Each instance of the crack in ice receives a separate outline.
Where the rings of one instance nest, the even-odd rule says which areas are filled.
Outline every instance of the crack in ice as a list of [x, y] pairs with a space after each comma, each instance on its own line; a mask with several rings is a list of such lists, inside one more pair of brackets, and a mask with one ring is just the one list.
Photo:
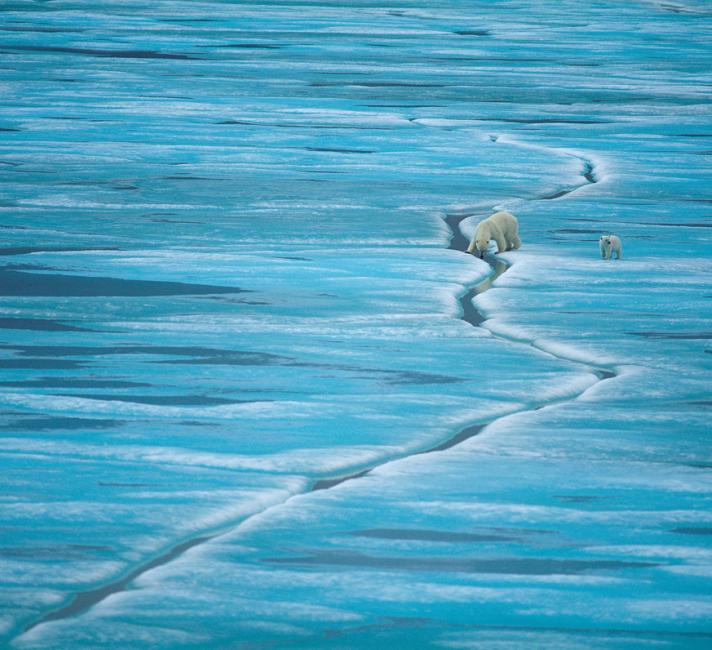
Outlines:
[[[596, 383], [573, 396], [546, 400], [537, 405], [497, 417], [488, 422], [469, 424], [450, 437], [428, 448], [385, 459], [345, 475], [315, 479], [307, 489], [292, 494], [282, 501], [230, 524], [213, 533], [203, 532], [170, 548], [161, 554], [143, 563], [111, 582], [90, 590], [75, 593], [69, 602], [62, 607], [46, 613], [35, 621], [27, 625], [17, 638], [45, 623], [76, 617], [84, 613], [113, 594], [127, 590], [134, 581], [151, 570], [167, 564], [182, 557], [189, 550], [236, 531], [299, 497], [304, 497], [314, 492], [331, 489], [341, 484], [367, 476], [374, 470], [395, 462], [421, 455], [443, 451], [454, 447], [479, 434], [486, 428], [504, 417], [536, 411], [544, 408], [576, 401], [593, 386], [618, 375], [614, 370], [598, 367], [542, 348], [533, 340], [515, 340], [488, 330], [496, 338], [508, 343], [518, 343], [546, 353], [558, 359], [584, 366], [597, 379]], [[473, 298], [492, 288], [494, 281], [511, 267], [507, 262], [492, 256], [485, 259], [492, 267], [491, 273], [476, 285], [467, 289], [458, 299], [462, 308], [461, 319], [474, 327], [483, 327], [487, 317], [471, 303]], [[530, 200], [518, 198], [517, 202], [524, 201], [550, 200], [568, 195], [581, 188], [599, 181], [596, 167], [591, 160], [571, 151], [555, 150], [581, 161], [583, 168], [579, 174], [585, 181]], [[469, 242], [460, 229], [460, 222], [473, 214], [446, 214], [443, 218], [451, 232], [451, 236], [448, 248], [464, 253]], [[493, 140], [524, 147], [551, 150], [552, 148], [517, 141], [499, 136]]]

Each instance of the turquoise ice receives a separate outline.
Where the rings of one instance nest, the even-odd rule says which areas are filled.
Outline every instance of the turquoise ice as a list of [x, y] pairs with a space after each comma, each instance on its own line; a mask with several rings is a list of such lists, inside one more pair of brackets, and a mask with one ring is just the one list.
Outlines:
[[[16, 648], [177, 647], [255, 648], [708, 647], [712, 638], [710, 470], [711, 275], [712, 13], [704, 2], [424, 2], [228, 2], [11, 0], [0, 6], [0, 384], [1, 440], [0, 643]], [[523, 248], [500, 256], [510, 267], [481, 293], [491, 266], [457, 249], [493, 209], [509, 209], [519, 217]], [[601, 261], [597, 238], [611, 231], [623, 238], [623, 260]]]

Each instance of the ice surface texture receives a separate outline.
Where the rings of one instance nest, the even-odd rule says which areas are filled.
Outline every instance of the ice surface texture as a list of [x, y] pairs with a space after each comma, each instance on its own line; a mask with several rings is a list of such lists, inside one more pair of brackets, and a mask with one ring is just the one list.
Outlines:
[[[1, 458], [0, 643], [20, 648], [173, 647], [398, 648], [708, 646], [712, 641], [710, 471], [710, 198], [712, 15], [704, 3], [525, 1], [198, 3], [122, 1], [34, 3], [12, 0], [0, 6], [0, 233]], [[485, 292], [490, 266], [461, 252], [477, 221], [495, 208], [512, 210], [520, 219], [523, 249], [501, 256], [512, 266]], [[600, 261], [598, 238], [604, 231], [621, 235], [626, 254], [621, 263]]]

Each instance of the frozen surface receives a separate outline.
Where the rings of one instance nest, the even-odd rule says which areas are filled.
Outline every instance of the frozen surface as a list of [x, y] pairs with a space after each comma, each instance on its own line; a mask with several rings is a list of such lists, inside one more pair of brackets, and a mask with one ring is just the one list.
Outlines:
[[[0, 643], [20, 648], [143, 647], [337, 648], [708, 647], [712, 641], [710, 468], [711, 271], [712, 11], [702, 2], [389, 2], [186, 3], [104, 0], [94, 3], [9, 1], [0, 6], [0, 367], [1, 371]], [[493, 207], [511, 209], [520, 218], [523, 249], [503, 255], [511, 267], [469, 305], [468, 292], [491, 272], [487, 263], [455, 250]], [[623, 237], [623, 260], [601, 261], [597, 237], [607, 231]]]

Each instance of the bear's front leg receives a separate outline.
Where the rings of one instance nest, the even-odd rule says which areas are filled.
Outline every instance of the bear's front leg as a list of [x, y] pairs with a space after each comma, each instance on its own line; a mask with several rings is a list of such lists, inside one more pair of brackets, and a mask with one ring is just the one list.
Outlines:
[[507, 249], [507, 243], [505, 238], [501, 236], [495, 237], [495, 239], [498, 249], [498, 253], [502, 253], [506, 251]]

